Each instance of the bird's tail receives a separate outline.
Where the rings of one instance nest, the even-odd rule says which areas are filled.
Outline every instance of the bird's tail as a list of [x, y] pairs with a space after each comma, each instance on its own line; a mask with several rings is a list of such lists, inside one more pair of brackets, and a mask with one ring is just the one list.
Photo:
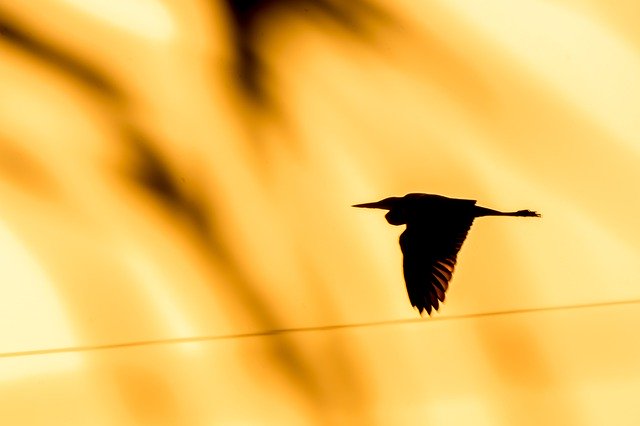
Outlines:
[[513, 212], [502, 212], [478, 206], [475, 206], [475, 217], [490, 216], [504, 216], [527, 217], [542, 217], [539, 213], [529, 210], [521, 210]]

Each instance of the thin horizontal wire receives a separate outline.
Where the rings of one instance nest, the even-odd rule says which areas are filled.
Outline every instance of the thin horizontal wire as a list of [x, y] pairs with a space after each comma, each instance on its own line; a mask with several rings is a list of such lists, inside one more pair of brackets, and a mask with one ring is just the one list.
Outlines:
[[81, 352], [136, 347], [152, 346], [156, 345], [238, 339], [296, 333], [350, 329], [380, 326], [418, 323], [427, 324], [434, 322], [449, 321], [496, 316], [555, 311], [627, 305], [640, 304], [640, 299], [630, 299], [626, 300], [570, 305], [519, 309], [438, 317], [426, 319], [418, 318], [390, 320], [360, 323], [277, 329], [257, 332], [180, 338], [163, 339], [84, 346], [55, 348], [38, 350], [22, 351], [0, 353], [0, 358], [11, 358], [29, 356]]

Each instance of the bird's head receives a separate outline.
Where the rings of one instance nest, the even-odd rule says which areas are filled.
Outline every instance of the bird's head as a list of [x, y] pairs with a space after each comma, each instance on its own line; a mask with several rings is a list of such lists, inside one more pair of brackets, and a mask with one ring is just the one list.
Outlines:
[[388, 222], [393, 225], [398, 225], [405, 224], [406, 222], [404, 211], [401, 201], [404, 198], [398, 197], [389, 197], [377, 202], [358, 204], [352, 206], [352, 207], [367, 208], [372, 208], [389, 210], [385, 217]]

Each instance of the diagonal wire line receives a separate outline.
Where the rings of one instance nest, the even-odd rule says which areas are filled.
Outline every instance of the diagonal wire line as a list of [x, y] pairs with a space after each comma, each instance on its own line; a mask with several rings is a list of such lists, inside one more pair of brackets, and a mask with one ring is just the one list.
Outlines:
[[163, 339], [81, 346], [10, 352], [0, 353], [0, 358], [11, 358], [40, 355], [83, 352], [102, 350], [172, 344], [203, 342], [279, 335], [283, 334], [363, 328], [390, 325], [410, 324], [438, 322], [520, 314], [593, 308], [640, 304], [640, 298], [624, 300], [568, 305], [508, 310], [437, 317], [428, 319], [418, 318], [402, 319], [357, 323], [291, 328], [286, 328], [255, 332], [221, 335], [216, 335]]

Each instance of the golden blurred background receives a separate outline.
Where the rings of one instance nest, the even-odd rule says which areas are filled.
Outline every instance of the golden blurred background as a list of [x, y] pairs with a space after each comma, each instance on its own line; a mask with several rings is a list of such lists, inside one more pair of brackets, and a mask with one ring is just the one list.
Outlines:
[[[0, 0], [0, 419], [2, 425], [202, 425], [233, 424], [640, 425], [640, 341], [640, 225], [640, 3], [632, 0], [446, 0], [32, 0], [28, 2]], [[543, 213], [542, 221], [486, 218], [476, 222], [466, 241], [444, 306], [431, 318], [420, 318], [407, 299], [397, 238], [402, 229], [387, 225], [381, 213], [350, 208], [352, 204], [421, 191], [477, 200], [480, 205], [502, 210], [533, 209]]]

